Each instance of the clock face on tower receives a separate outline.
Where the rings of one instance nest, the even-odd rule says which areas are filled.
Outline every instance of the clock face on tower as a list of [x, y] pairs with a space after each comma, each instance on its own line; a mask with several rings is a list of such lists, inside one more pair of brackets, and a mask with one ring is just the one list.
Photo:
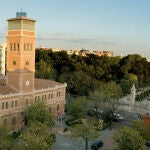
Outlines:
[[29, 86], [30, 83], [29, 80], [26, 80], [25, 85], [28, 86]]

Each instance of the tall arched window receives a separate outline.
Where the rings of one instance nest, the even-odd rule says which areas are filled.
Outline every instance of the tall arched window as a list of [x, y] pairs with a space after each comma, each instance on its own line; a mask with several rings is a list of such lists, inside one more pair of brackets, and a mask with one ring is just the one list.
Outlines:
[[13, 117], [12, 120], [12, 125], [15, 126], [17, 122], [17, 121], [16, 117]]
[[26, 44], [24, 42], [24, 51], [26, 51]]
[[29, 44], [27, 44], [27, 52], [29, 49]]
[[19, 52], [20, 47], [19, 46], [19, 42], [17, 45], [17, 49]]
[[12, 51], [13, 47], [12, 43], [10, 43], [10, 51]]
[[7, 127], [7, 118], [4, 118], [3, 121], [3, 127]]
[[16, 51], [16, 43], [14, 43], [14, 51]]

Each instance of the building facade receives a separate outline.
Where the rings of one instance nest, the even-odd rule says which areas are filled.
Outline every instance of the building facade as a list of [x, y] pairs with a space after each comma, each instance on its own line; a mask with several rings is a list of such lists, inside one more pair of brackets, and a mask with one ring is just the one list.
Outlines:
[[1, 75], [5, 75], [5, 60], [6, 62], [5, 58], [6, 48], [6, 44], [0, 44], [0, 73]]
[[0, 125], [7, 126], [13, 129], [17, 129], [23, 127], [25, 123], [24, 109], [29, 105], [37, 101], [43, 101], [50, 113], [55, 117], [64, 113], [65, 102], [66, 84], [59, 83], [54, 81], [41, 79], [34, 79], [35, 67], [35, 43], [36, 39], [35, 26], [35, 20], [26, 17], [26, 13], [22, 12], [18, 12], [15, 18], [8, 19], [7, 46], [7, 56], [6, 67], [7, 69], [6, 78], [1, 79], [0, 92], [1, 107], [0, 108]]

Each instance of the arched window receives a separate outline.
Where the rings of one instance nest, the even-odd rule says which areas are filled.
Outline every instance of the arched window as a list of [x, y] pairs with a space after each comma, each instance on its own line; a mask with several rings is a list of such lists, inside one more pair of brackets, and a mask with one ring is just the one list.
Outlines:
[[12, 120], [12, 125], [15, 126], [17, 122], [17, 121], [16, 117], [13, 117]]
[[16, 51], [16, 43], [14, 43], [14, 51]]
[[20, 47], [19, 46], [19, 42], [17, 45], [17, 49], [19, 52]]
[[27, 52], [29, 49], [29, 44], [27, 44]]
[[7, 127], [7, 118], [4, 118], [3, 121], [3, 127]]
[[10, 51], [12, 51], [12, 47], [13, 47], [12, 43], [10, 43]]
[[52, 111], [52, 108], [50, 106], [49, 108], [49, 113], [53, 112]]
[[26, 51], [26, 44], [24, 42], [24, 51]]

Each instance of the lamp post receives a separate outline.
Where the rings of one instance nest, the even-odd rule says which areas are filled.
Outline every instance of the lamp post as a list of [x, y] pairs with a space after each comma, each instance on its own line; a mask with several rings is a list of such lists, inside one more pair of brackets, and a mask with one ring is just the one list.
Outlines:
[[110, 108], [110, 110], [109, 114], [110, 112], [109, 117], [110, 117], [109, 120], [110, 118], [109, 126], [109, 130], [112, 130], [112, 121], [113, 115], [112, 108]]

